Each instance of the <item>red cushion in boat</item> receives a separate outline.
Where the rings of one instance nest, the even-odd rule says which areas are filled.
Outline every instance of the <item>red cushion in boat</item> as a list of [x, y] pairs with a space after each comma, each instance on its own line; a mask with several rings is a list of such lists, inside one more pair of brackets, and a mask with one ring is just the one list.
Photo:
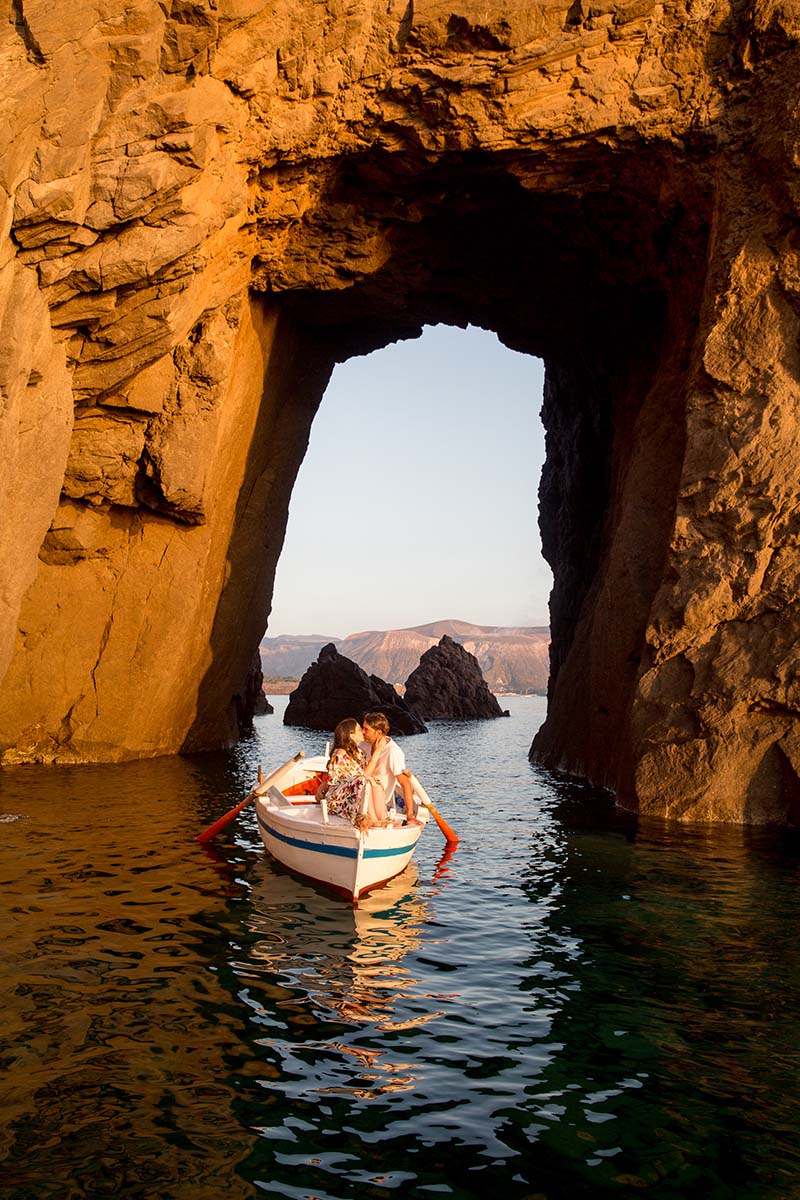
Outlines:
[[323, 782], [327, 781], [328, 777], [327, 772], [319, 772], [308, 779], [283, 790], [285, 796], [315, 795], [317, 791]]

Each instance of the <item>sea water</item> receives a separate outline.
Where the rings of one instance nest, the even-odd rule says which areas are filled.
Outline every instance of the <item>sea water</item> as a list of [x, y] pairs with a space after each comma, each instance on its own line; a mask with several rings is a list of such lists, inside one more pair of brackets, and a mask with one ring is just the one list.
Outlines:
[[288, 876], [262, 850], [252, 809], [245, 812], [206, 850], [191, 838], [249, 791], [258, 765], [275, 766], [299, 749], [317, 754], [325, 737], [281, 725], [285, 697], [235, 752], [109, 767], [25, 768], [2, 773], [0, 876], [2, 911], [0, 1194], [17, 1200], [80, 1197], [232, 1198], [271, 1195], [291, 1200], [410, 1197], [703, 1197], [707, 1199], [800, 1196], [798, 1081], [800, 1077], [800, 847], [796, 836], [764, 831], [638, 823], [615, 812], [607, 796], [557, 779], [526, 761], [532, 733], [544, 715], [543, 699], [514, 696], [509, 720], [432, 724], [429, 735], [401, 740], [410, 764], [462, 841], [451, 855], [432, 821], [407, 872], [354, 908]]

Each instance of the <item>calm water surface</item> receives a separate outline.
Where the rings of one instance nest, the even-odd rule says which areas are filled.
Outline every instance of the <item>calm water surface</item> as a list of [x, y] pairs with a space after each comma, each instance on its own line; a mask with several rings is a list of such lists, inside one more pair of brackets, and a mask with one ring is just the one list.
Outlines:
[[295, 1200], [403, 1197], [608, 1197], [800, 1197], [797, 1104], [800, 1074], [800, 842], [773, 834], [638, 824], [614, 815], [598, 796], [555, 780], [527, 763], [526, 752], [545, 703], [533, 697], [509, 699], [512, 718], [473, 725], [436, 723], [428, 736], [403, 741], [411, 764], [463, 841], [451, 858], [432, 822], [408, 872], [352, 909], [291, 878], [267, 859], [248, 811], [205, 851], [190, 839], [249, 791], [257, 764], [283, 761], [298, 748], [319, 752], [318, 735], [283, 728], [277, 715], [260, 719], [256, 735], [233, 753], [111, 767], [26, 768], [1, 775], [0, 811], [23, 816], [0, 825], [2, 912], [0, 1194], [21, 1198], [116, 1197], [235, 1198], [270, 1194]]

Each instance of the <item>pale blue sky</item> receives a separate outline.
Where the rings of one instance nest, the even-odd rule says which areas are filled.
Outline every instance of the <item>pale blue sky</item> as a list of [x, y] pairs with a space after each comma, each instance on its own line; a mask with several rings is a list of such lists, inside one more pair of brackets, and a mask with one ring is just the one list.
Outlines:
[[370, 355], [351, 359], [335, 369], [312, 429], [310, 444], [292, 495], [286, 539], [278, 568], [268, 636], [289, 633], [343, 635], [364, 630], [400, 628], [448, 618], [493, 625], [542, 625], [548, 622], [547, 602], [553, 578], [540, 553], [537, 491], [545, 454], [540, 414], [543, 381], [542, 361], [506, 349], [492, 332], [427, 326], [421, 338], [396, 343]]

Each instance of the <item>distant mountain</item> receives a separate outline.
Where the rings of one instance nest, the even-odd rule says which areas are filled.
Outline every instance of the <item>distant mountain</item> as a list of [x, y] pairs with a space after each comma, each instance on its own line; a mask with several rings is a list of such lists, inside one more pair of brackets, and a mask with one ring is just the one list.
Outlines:
[[272, 638], [266, 637], [261, 642], [260, 650], [264, 675], [299, 679], [311, 663], [315, 661], [321, 648], [331, 642], [338, 644], [342, 639], [330, 636], [316, 635], [284, 635]]
[[444, 634], [453, 638], [482, 637], [493, 635], [504, 637], [518, 635], [522, 636], [537, 635], [545, 635], [549, 640], [549, 627], [513, 627], [483, 626], [455, 620], [443, 620], [424, 625], [411, 627], [409, 632], [417, 632], [439, 640]]
[[407, 678], [419, 663], [420, 655], [439, 641], [410, 630], [392, 630], [388, 631], [373, 631], [351, 634], [338, 645], [340, 653], [353, 659], [369, 674], [375, 674], [388, 682], [405, 684]]
[[299, 678], [316, 658], [323, 645], [333, 641], [340, 653], [358, 663], [365, 671], [395, 684], [403, 684], [418, 664], [422, 654], [446, 634], [459, 642], [477, 658], [490, 689], [496, 693], [546, 693], [549, 665], [549, 629], [545, 627], [513, 627], [481, 626], [455, 620], [444, 620], [400, 630], [358, 632], [341, 639], [311, 635], [300, 635], [265, 638], [261, 645], [262, 668], [265, 676]]
[[462, 643], [466, 649], [476, 657], [492, 691], [498, 693], [546, 694], [549, 675], [549, 654], [550, 638], [549, 629], [531, 631], [529, 635], [495, 636], [481, 640], [465, 639]]

